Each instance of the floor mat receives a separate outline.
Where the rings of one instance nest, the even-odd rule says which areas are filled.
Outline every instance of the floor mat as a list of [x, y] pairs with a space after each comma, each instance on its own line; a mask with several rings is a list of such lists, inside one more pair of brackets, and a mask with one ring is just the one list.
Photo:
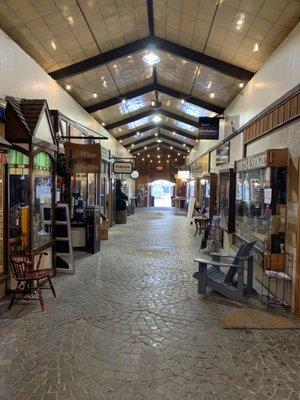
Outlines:
[[228, 314], [225, 314], [220, 317], [220, 323], [223, 329], [256, 329], [260, 330], [267, 329], [299, 329], [300, 327], [291, 320], [285, 317], [280, 315], [276, 315], [272, 313], [249, 308], [242, 308]]

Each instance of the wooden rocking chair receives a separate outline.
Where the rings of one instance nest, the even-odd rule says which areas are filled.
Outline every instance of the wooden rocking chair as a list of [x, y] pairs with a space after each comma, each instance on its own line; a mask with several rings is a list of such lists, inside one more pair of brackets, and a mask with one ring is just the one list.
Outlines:
[[[15, 301], [20, 299], [31, 300], [39, 300], [43, 312], [44, 310], [44, 302], [42, 294], [42, 289], [51, 289], [54, 297], [56, 296], [55, 290], [50, 277], [53, 276], [53, 269], [39, 269], [42, 261], [42, 257], [48, 254], [43, 252], [35, 253], [28, 253], [23, 247], [21, 238], [14, 238], [9, 240], [10, 250], [10, 266], [12, 277], [17, 281], [17, 287], [14, 289], [9, 306], [9, 310]], [[49, 284], [49, 288], [43, 285], [47, 280]], [[38, 299], [34, 298], [33, 295], [37, 292], [38, 294]], [[35, 257], [39, 257], [38, 258], [35, 268]], [[37, 283], [35, 287], [32, 285], [35, 280]], [[17, 299], [17, 294], [21, 294], [21, 297]]]
[[[198, 293], [202, 294], [206, 294], [207, 285], [211, 288], [229, 299], [242, 302], [246, 300], [246, 295], [253, 293], [253, 249], [256, 242], [251, 242], [240, 246], [236, 256], [227, 255], [220, 253], [211, 253], [212, 259], [198, 258], [193, 260], [198, 263], [199, 269], [193, 276], [198, 280]], [[245, 286], [244, 280], [245, 270], [245, 262], [247, 265], [247, 281]], [[230, 259], [234, 260], [230, 263], [221, 262], [221, 258]], [[227, 273], [223, 272], [221, 268], [227, 269]], [[237, 281], [235, 278], [237, 275]]]

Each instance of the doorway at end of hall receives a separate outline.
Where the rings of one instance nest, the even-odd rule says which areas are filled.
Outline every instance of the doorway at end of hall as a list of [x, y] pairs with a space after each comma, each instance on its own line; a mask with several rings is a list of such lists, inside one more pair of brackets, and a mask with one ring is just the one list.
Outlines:
[[150, 184], [150, 205], [154, 206], [155, 207], [168, 207], [166, 208], [172, 207], [172, 198], [174, 195], [174, 190], [175, 184], [169, 181], [163, 180], [157, 180], [151, 183]]

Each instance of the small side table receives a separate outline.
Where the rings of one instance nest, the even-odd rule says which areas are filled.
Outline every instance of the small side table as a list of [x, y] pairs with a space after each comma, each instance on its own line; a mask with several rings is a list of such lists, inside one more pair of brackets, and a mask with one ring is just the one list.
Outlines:
[[205, 217], [201, 216], [196, 216], [195, 218], [194, 216], [194, 221], [196, 229], [194, 236], [194, 238], [197, 234], [198, 233], [200, 235], [203, 229], [204, 232], [209, 222], [209, 219]]

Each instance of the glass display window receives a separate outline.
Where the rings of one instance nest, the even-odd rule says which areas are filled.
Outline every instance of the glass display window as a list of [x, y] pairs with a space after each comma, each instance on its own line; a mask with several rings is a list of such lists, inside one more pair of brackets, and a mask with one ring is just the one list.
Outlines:
[[48, 153], [40, 152], [34, 156], [32, 176], [33, 183], [32, 204], [32, 229], [33, 227], [32, 235], [33, 249], [36, 249], [52, 241], [53, 233], [53, 208], [54, 190], [53, 167], [53, 159]]
[[84, 222], [84, 210], [85, 206], [90, 205], [96, 205], [97, 201], [96, 174], [94, 173], [77, 173], [71, 176], [71, 191], [72, 195], [71, 202], [71, 215], [73, 220], [79, 222]]
[[235, 183], [235, 175], [234, 170], [230, 169], [225, 171], [220, 171], [219, 175], [218, 190], [218, 204], [220, 220], [220, 227], [229, 233], [235, 232], [235, 190], [236, 192]]
[[258, 248], [269, 251], [272, 253], [283, 253], [285, 225], [285, 218], [278, 213], [279, 205], [285, 206], [286, 198], [286, 168], [266, 167], [247, 171], [237, 172], [236, 181], [236, 233], [240, 236], [248, 241], [256, 240]]
[[0, 164], [0, 275], [4, 270], [4, 204], [4, 200], [5, 180], [5, 169], [4, 165]]
[[29, 206], [30, 187], [29, 164], [29, 158], [25, 153], [12, 149], [8, 151], [9, 172], [9, 215], [10, 237], [21, 237], [26, 248], [30, 248], [30, 229]]

